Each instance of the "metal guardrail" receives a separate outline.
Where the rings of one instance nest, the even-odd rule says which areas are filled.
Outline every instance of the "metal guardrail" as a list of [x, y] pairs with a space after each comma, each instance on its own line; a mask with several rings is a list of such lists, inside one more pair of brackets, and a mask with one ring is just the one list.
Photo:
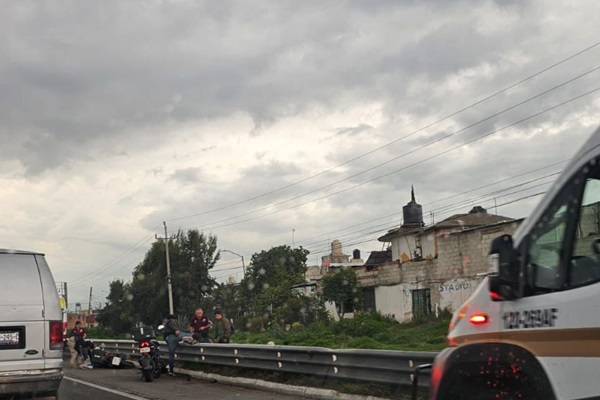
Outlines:
[[[177, 348], [175, 360], [213, 365], [258, 369], [272, 371], [297, 373], [344, 379], [394, 384], [405, 386], [412, 385], [414, 367], [423, 364], [432, 363], [436, 352], [412, 352], [381, 350], [338, 350], [315, 347], [232, 344], [203, 344], [189, 345], [181, 342]], [[116, 351], [129, 355], [138, 355], [136, 342], [129, 340], [117, 340], [91, 339], [98, 346], [107, 351]], [[418, 387], [429, 388], [429, 371], [421, 371]], [[161, 342], [161, 357], [167, 358], [166, 342]]]

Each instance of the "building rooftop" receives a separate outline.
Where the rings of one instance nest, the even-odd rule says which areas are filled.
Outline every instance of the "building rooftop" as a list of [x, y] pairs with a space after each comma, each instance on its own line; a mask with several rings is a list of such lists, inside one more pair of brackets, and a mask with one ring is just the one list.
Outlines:
[[391, 250], [387, 250], [385, 251], [372, 251], [364, 265], [366, 267], [371, 267], [380, 265], [392, 261], [392, 257]]
[[487, 213], [483, 207], [475, 206], [469, 213], [459, 214], [455, 214], [435, 224], [426, 227], [410, 226], [403, 226], [389, 230], [386, 234], [377, 239], [381, 242], [390, 242], [394, 237], [402, 236], [440, 229], [454, 229], [459, 228], [462, 230], [497, 224], [500, 223], [515, 221], [515, 219], [509, 217]]
[[427, 231], [433, 229], [462, 227], [464, 229], [497, 224], [497, 223], [514, 221], [514, 219], [512, 218], [499, 215], [484, 213], [470, 213], [466, 214], [456, 214], [426, 228]]

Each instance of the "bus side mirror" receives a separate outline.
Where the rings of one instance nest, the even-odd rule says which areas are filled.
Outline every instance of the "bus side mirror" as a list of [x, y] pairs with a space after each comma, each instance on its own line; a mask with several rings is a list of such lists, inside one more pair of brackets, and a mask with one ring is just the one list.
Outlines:
[[497, 266], [497, 272], [491, 275], [489, 279], [489, 289], [492, 300], [496, 301], [509, 300], [513, 300], [521, 297], [519, 294], [519, 266], [515, 254], [512, 237], [508, 233], [493, 240], [491, 245], [490, 256], [496, 260]]

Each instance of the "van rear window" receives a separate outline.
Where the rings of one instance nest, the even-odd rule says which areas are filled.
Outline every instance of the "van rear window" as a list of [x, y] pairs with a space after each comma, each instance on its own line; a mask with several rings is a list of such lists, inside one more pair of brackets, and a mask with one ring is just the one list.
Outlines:
[[10, 326], [6, 327], [0, 327], [0, 350], [11, 349], [20, 349], [25, 348], [25, 327], [21, 326]]
[[43, 304], [43, 300], [40, 277], [36, 261], [34, 255], [8, 254], [0, 254], [0, 275], [2, 278], [0, 281], [0, 303], [2, 306], [19, 305], [34, 305]]

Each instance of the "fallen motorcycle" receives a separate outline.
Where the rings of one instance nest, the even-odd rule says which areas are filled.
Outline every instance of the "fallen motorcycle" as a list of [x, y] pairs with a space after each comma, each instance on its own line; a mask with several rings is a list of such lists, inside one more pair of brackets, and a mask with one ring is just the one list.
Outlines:
[[111, 351], [105, 351], [97, 347], [91, 351], [90, 355], [91, 363], [94, 368], [126, 368], [129, 366], [124, 353], [120, 353]]

